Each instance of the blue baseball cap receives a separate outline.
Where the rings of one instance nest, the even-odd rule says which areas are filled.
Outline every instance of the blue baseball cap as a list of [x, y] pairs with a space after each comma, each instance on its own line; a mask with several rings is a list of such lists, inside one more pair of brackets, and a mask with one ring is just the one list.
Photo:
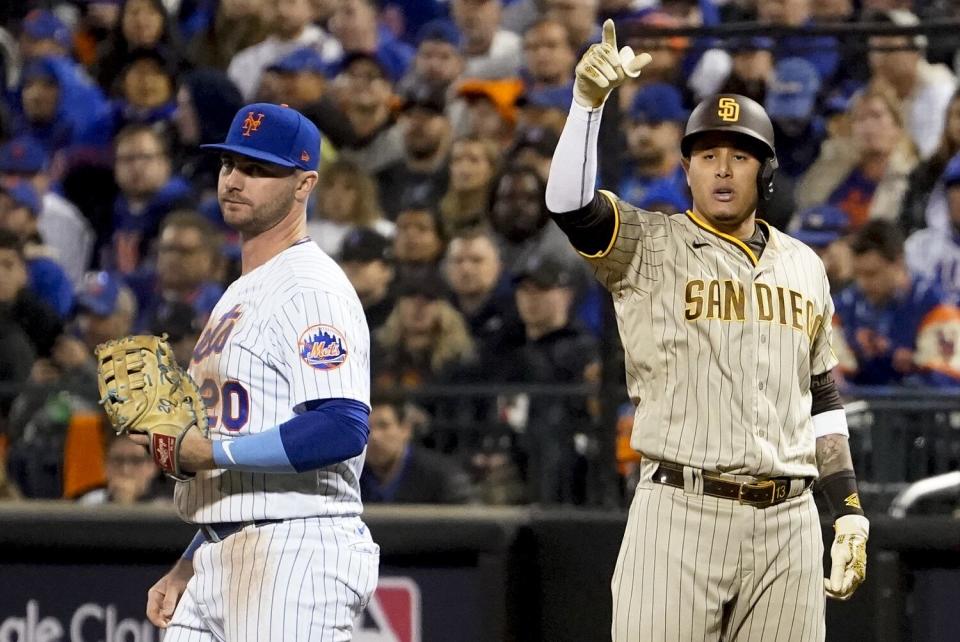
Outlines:
[[50, 39], [65, 48], [70, 48], [72, 44], [70, 28], [50, 11], [42, 10], [33, 10], [28, 13], [22, 23], [22, 29], [24, 34], [35, 40], [43, 40]]
[[690, 208], [691, 204], [689, 198], [666, 181], [657, 181], [645, 192], [643, 196], [637, 204], [641, 209], [652, 211], [662, 211], [662, 206], [667, 206], [677, 212], [683, 212]]
[[444, 88], [423, 82], [416, 82], [408, 87], [403, 93], [402, 97], [403, 101], [401, 109], [406, 110], [419, 107], [440, 114], [444, 113], [446, 105], [446, 92]]
[[99, 271], [95, 272], [89, 272], [85, 275], [77, 293], [76, 303], [79, 308], [91, 312], [96, 315], [105, 317], [111, 315], [115, 311], [122, 284], [119, 277], [106, 271]]
[[557, 133], [552, 128], [541, 126], [524, 127], [516, 133], [509, 155], [513, 155], [525, 149], [533, 150], [536, 154], [546, 157], [552, 157], [559, 141]]
[[525, 281], [529, 281], [544, 289], [564, 287], [571, 287], [574, 283], [574, 274], [568, 265], [556, 257], [546, 253], [534, 253], [525, 257], [520, 265], [516, 268], [511, 276], [512, 285], [516, 286]]
[[432, 20], [426, 23], [417, 31], [415, 40], [418, 46], [426, 41], [439, 41], [447, 43], [459, 49], [461, 42], [461, 33], [452, 21], [440, 18]]
[[677, 88], [667, 83], [652, 83], [643, 87], [637, 92], [631, 105], [629, 116], [636, 121], [651, 123], [670, 122], [684, 123], [689, 116], [689, 112], [683, 107], [681, 94]]
[[558, 87], [550, 87], [532, 90], [525, 93], [518, 99], [517, 104], [522, 107], [535, 107], [547, 109], [557, 109], [565, 112], [570, 110], [572, 98], [572, 85], [565, 85]]
[[821, 86], [821, 78], [815, 67], [809, 62], [801, 58], [794, 57], [781, 60], [775, 66], [772, 80], [768, 87], [765, 107], [771, 119], [808, 120], [815, 110], [816, 98]]
[[282, 57], [267, 67], [268, 71], [274, 71], [282, 73], [289, 73], [310, 72], [328, 76], [329, 71], [329, 67], [324, 61], [319, 53], [313, 48], [309, 47], [305, 47], [296, 50]]
[[960, 184], [960, 153], [958, 153], [949, 160], [941, 176], [941, 180], [945, 188], [949, 188]]
[[346, 235], [340, 246], [339, 255], [341, 262], [361, 262], [365, 263], [377, 260], [388, 262], [392, 259], [392, 241], [375, 230], [368, 228], [356, 228]]
[[18, 180], [4, 185], [0, 185], [0, 193], [3, 193], [10, 197], [14, 203], [22, 207], [26, 207], [34, 217], [38, 216], [41, 210], [41, 203], [36, 191], [30, 183], [22, 180]]
[[0, 145], [0, 173], [29, 174], [36, 174], [44, 170], [47, 162], [47, 154], [40, 142], [31, 136], [20, 136]]
[[21, 74], [20, 82], [21, 86], [32, 80], [38, 79], [50, 81], [60, 86], [60, 79], [56, 71], [55, 64], [52, 58], [48, 57], [42, 57], [28, 61], [25, 65]]
[[374, 65], [383, 75], [384, 79], [394, 83], [398, 81], [404, 74], [406, 70], [401, 60], [396, 57], [392, 57], [388, 54], [387, 50], [381, 47], [377, 51], [373, 52], [356, 51], [348, 53], [344, 56], [336, 67], [336, 73], [342, 73], [358, 61], [365, 61]]
[[232, 153], [285, 167], [316, 170], [319, 162], [321, 139], [320, 132], [312, 122], [297, 111], [287, 106], [267, 103], [254, 103], [241, 108], [234, 117], [224, 143], [201, 145], [202, 149]]
[[818, 205], [802, 211], [799, 215], [800, 226], [791, 236], [813, 248], [824, 248], [845, 235], [850, 229], [849, 217], [845, 211], [837, 207], [829, 205]]

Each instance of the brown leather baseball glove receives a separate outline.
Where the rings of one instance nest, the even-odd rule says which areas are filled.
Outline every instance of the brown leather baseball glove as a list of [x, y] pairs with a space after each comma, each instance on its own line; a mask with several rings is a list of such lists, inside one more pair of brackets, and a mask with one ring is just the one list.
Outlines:
[[118, 434], [137, 433], [148, 435], [151, 455], [162, 470], [174, 479], [185, 481], [194, 475], [181, 469], [179, 461], [179, 449], [184, 435], [192, 428], [197, 428], [207, 437], [208, 431], [206, 410], [197, 386], [189, 374], [179, 367], [165, 336], [134, 335], [100, 344], [96, 349], [100, 402]]

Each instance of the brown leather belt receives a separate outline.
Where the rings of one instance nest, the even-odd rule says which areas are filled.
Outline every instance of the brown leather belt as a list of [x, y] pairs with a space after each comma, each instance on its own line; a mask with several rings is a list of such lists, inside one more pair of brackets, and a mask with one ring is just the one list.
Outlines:
[[[801, 478], [780, 477], [752, 482], [738, 482], [720, 478], [715, 473], [701, 472], [703, 495], [733, 500], [759, 508], [766, 508], [781, 503], [787, 499], [797, 495], [811, 486], [815, 479], [809, 477]], [[652, 481], [677, 488], [685, 488], [684, 467], [670, 462], [658, 462], [658, 466], [653, 474]], [[791, 493], [791, 487], [794, 480], [803, 482], [800, 492]]]

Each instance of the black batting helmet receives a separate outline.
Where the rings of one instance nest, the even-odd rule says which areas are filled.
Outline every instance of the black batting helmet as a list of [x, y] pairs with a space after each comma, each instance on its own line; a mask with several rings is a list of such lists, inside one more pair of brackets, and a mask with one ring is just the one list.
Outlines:
[[750, 98], [737, 94], [718, 94], [706, 98], [697, 105], [689, 117], [681, 143], [682, 156], [689, 159], [696, 137], [709, 132], [732, 132], [747, 137], [757, 144], [758, 156], [761, 162], [761, 168], [758, 174], [758, 191], [761, 198], [768, 199], [772, 196], [775, 171], [778, 167], [774, 142], [773, 124], [762, 106]]

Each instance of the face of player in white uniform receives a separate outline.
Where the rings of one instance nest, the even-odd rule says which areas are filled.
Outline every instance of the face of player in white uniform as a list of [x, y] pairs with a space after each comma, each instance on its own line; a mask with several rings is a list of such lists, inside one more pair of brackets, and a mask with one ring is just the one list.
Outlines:
[[738, 136], [718, 132], [705, 134], [697, 139], [692, 148], [690, 158], [683, 161], [692, 195], [694, 211], [719, 231], [741, 238], [748, 238], [753, 232], [753, 224], [745, 225], [756, 209], [758, 200], [757, 175], [760, 168], [760, 161], [738, 141]]
[[221, 156], [221, 168], [218, 184], [218, 198], [225, 222], [246, 236], [254, 236], [272, 228], [290, 212], [293, 205], [295, 193], [302, 178], [303, 172], [273, 164], [254, 160], [243, 156], [228, 153]]

